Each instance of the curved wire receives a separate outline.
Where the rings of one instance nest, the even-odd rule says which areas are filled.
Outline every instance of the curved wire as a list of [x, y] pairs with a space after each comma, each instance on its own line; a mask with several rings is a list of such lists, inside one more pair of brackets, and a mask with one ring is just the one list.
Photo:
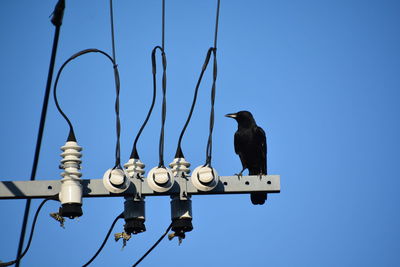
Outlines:
[[219, 19], [220, 7], [220, 0], [218, 0], [217, 3], [216, 20], [215, 24], [214, 41], [214, 47], [209, 48], [200, 76], [196, 85], [194, 96], [191, 108], [188, 117], [179, 137], [175, 158], [183, 157], [183, 153], [181, 147], [181, 143], [183, 136], [191, 118], [197, 99], [198, 90], [204, 73], [208, 65], [209, 60], [212, 52], [213, 56], [213, 79], [211, 91], [211, 108], [210, 113], [209, 134], [207, 142], [206, 155], [206, 160], [203, 166], [207, 166], [211, 167], [212, 151], [212, 136], [214, 125], [214, 109], [216, 89], [217, 69], [217, 61], [216, 56]]
[[117, 140], [116, 148], [115, 152], [116, 162], [114, 168], [118, 167], [122, 168], [120, 165], [120, 130], [119, 107], [119, 103], [120, 81], [119, 76], [118, 67], [112, 57], [102, 50], [92, 48], [90, 49], [86, 49], [78, 52], [74, 54], [68, 59], [63, 63], [58, 72], [56, 77], [53, 89], [53, 94], [55, 103], [57, 109], [69, 125], [70, 131], [68, 139], [70, 141], [76, 141], [73, 125], [67, 116], [60, 107], [57, 96], [57, 87], [60, 76], [63, 70], [68, 63], [76, 58], [85, 54], [92, 53], [98, 53], [102, 54], [108, 58], [112, 62], [114, 71], [114, 75], [116, 91], [116, 99], [115, 106], [116, 118]]
[[139, 155], [137, 149], [137, 143], [139, 139], [141, 134], [145, 127], [150, 117], [154, 107], [156, 98], [156, 90], [157, 86], [156, 81], [156, 51], [159, 50], [161, 51], [162, 59], [163, 70], [162, 81], [162, 88], [163, 96], [162, 105], [161, 124], [161, 128], [159, 146], [159, 162], [158, 167], [162, 167], [165, 168], [164, 163], [164, 132], [166, 116], [166, 70], [167, 64], [166, 55], [164, 50], [165, 46], [165, 0], [162, 0], [162, 43], [161, 47], [157, 46], [153, 48], [151, 56], [152, 64], [153, 86], [153, 95], [151, 105], [146, 117], [135, 138], [130, 157], [131, 158], [139, 159]]
[[191, 119], [197, 99], [198, 91], [200, 85], [205, 71], [206, 71], [210, 58], [213, 48], [209, 48], [207, 52], [205, 60], [198, 80], [196, 85], [193, 99], [191, 107], [187, 119], [183, 128], [180, 134], [178, 141], [177, 149], [176, 151], [175, 158], [180, 158], [184, 157], [181, 147], [181, 143], [185, 132], [188, 125]]
[[172, 227], [172, 223], [171, 223], [165, 232], [155, 243], [135, 264], [133, 264], [133, 267], [135, 267], [150, 253], [163, 239], [168, 233]]
[[57, 200], [53, 198], [47, 198], [43, 200], [38, 207], [33, 220], [30, 234], [29, 239], [27, 245], [25, 249], [15, 260], [8, 262], [0, 262], [0, 266], [9, 266], [15, 264], [21, 260], [25, 255], [28, 251], [30, 247], [32, 241], [35, 228], [38, 216], [40, 211], [45, 203], [50, 200]]
[[164, 132], [166, 116], [166, 85], [167, 87], [166, 80], [166, 65], [167, 67], [166, 55], [164, 51], [164, 49], [162, 49], [162, 64], [163, 68], [162, 83], [162, 87], [163, 97], [162, 104], [161, 125], [160, 137], [159, 146], [159, 163], [158, 167], [160, 167], [165, 168], [164, 163]]
[[156, 65], [155, 54], [158, 47], [156, 46], [152, 51], [151, 57], [152, 63], [153, 84], [153, 95], [151, 105], [146, 117], [144, 121], [135, 138], [130, 158], [140, 159], [137, 150], [137, 143], [139, 139], [141, 134], [145, 127], [152, 113], [153, 108], [154, 108], [156, 97], [156, 89], [155, 78], [154, 78], [156, 74]]
[[86, 263], [82, 266], [85, 267], [89, 265], [89, 264], [95, 260], [95, 259], [99, 254], [104, 247], [114, 227], [118, 220], [124, 217], [123, 212], [115, 218], [109, 229], [109, 230], [106, 235], [104, 240], [103, 241], [101, 245], [97, 251], [91, 259]]
[[209, 130], [209, 134], [206, 151], [206, 161], [204, 165], [205, 166], [213, 167], [211, 166], [212, 154], [212, 136], [214, 125], [214, 108], [216, 89], [217, 69], [216, 48], [214, 48], [213, 51], [213, 80], [211, 92], [211, 104], [210, 119]]

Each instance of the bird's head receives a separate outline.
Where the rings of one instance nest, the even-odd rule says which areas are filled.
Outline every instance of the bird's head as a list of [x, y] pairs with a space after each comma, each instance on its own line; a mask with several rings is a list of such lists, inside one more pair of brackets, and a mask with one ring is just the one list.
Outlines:
[[240, 112], [227, 114], [226, 113], [225, 117], [232, 118], [236, 120], [238, 124], [239, 127], [248, 127], [252, 126], [256, 124], [252, 114], [248, 111], [238, 111]]

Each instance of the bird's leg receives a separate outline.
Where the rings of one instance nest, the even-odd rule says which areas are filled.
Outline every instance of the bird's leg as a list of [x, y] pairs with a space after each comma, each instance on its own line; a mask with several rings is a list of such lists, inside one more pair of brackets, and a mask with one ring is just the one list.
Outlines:
[[262, 180], [262, 176], [266, 174], [262, 173], [264, 172], [260, 172], [259, 174], [260, 182]]
[[244, 167], [240, 172], [240, 173], [234, 175], [238, 176], [239, 181], [240, 179], [243, 175], [243, 171], [247, 168]]

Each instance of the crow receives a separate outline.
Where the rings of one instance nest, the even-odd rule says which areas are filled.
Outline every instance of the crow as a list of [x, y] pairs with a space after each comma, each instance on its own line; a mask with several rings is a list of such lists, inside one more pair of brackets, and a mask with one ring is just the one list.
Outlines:
[[[242, 176], [243, 171], [247, 168], [249, 172], [249, 175], [267, 175], [267, 150], [266, 135], [263, 129], [257, 125], [253, 116], [249, 111], [240, 111], [236, 113], [226, 114], [225, 116], [236, 120], [238, 124], [238, 129], [234, 136], [234, 143], [235, 153], [239, 155], [243, 167], [238, 176]], [[254, 205], [260, 205], [264, 204], [268, 194], [261, 192], [256, 192], [251, 194], [251, 200]]]

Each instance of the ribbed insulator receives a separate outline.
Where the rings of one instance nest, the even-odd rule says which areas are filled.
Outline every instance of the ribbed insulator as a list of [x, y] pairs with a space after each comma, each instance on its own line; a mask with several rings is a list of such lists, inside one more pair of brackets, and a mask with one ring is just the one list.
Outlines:
[[82, 188], [81, 181], [80, 177], [82, 176], [80, 169], [81, 158], [82, 154], [79, 152], [83, 149], [74, 141], [67, 141], [65, 145], [61, 147], [62, 152], [61, 155], [62, 158], [60, 168], [64, 170], [61, 174], [62, 177], [61, 182], [61, 190], [59, 194], [59, 199], [63, 205], [68, 204], [72, 204], [76, 203], [80, 205], [82, 202]]
[[171, 164], [170, 162], [169, 166], [172, 168], [171, 170], [174, 176], [176, 176], [178, 172], [182, 172], [186, 174], [187, 176], [190, 172], [190, 168], [189, 170], [190, 165], [191, 164], [184, 159], [186, 158], [175, 158]]
[[126, 170], [126, 171], [131, 178], [134, 177], [135, 173], [140, 174], [138, 175], [143, 176], [145, 172], [145, 169], [144, 171], [145, 164], [140, 161], [140, 159], [133, 159], [131, 158], [124, 166]]
[[64, 171], [61, 175], [63, 177], [70, 176], [70, 178], [72, 178], [79, 179], [82, 175], [80, 171], [81, 158], [82, 154], [79, 152], [83, 149], [76, 142], [72, 141], [68, 141], [65, 145], [61, 147], [62, 152], [61, 155], [62, 159], [61, 160], [61, 168], [65, 170]]

